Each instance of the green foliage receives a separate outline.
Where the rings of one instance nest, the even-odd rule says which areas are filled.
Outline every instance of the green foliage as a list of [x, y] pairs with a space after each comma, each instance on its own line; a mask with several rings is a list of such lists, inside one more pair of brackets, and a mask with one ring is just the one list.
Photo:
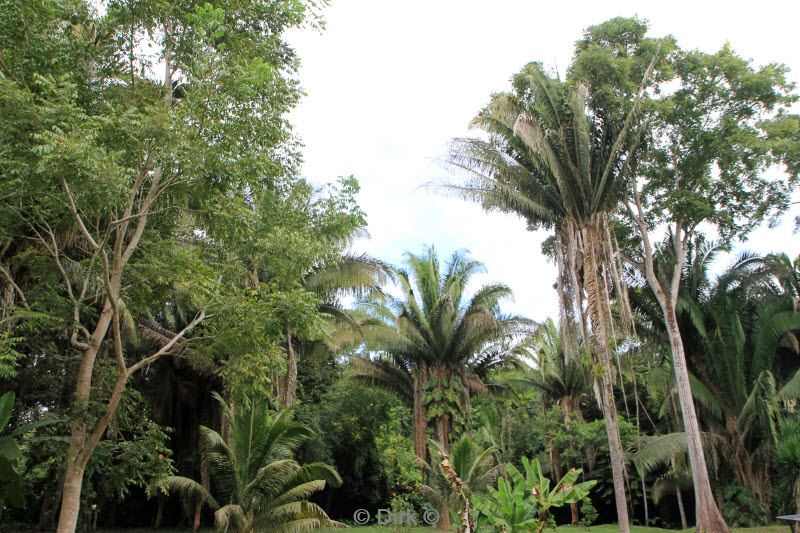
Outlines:
[[22, 479], [18, 470], [18, 464], [22, 456], [19, 446], [12, 432], [6, 430], [13, 411], [15, 396], [13, 392], [8, 392], [0, 396], [0, 512], [1, 514], [6, 501], [16, 507], [21, 507], [23, 503]]
[[[463, 435], [454, 442], [448, 453], [435, 441], [431, 441], [430, 451], [431, 463], [425, 465], [427, 483], [417, 485], [417, 491], [442, 517], [449, 513], [458, 522], [464, 510], [464, 497], [484, 493], [487, 487], [494, 482], [501, 470], [501, 466], [497, 462], [496, 456], [498, 449], [494, 446], [485, 447], [468, 435]], [[457, 476], [461, 484], [457, 490], [453, 485], [452, 475]], [[449, 466], [444, 466], [446, 460]]]
[[168, 446], [170, 429], [161, 426], [152, 420], [144, 397], [137, 390], [129, 389], [125, 393], [116, 416], [105, 437], [98, 446], [87, 468], [87, 477], [89, 481], [82, 492], [82, 499], [88, 507], [93, 505], [99, 509], [108, 506], [118, 505], [130, 496], [131, 488], [142, 488], [149, 499], [158, 493], [158, 481], [175, 473], [172, 458], [172, 451]]
[[522, 461], [524, 475], [512, 464], [507, 465], [509, 479], [502, 477], [498, 479], [497, 488], [490, 487], [488, 496], [473, 496], [474, 506], [479, 513], [478, 524], [490, 526], [496, 530], [517, 533], [533, 531], [539, 532], [546, 527], [555, 527], [549, 510], [573, 503], [577, 503], [586, 499], [592, 487], [596, 484], [594, 480], [575, 484], [580, 474], [580, 470], [571, 469], [551, 490], [549, 479], [544, 476], [538, 460], [531, 462], [523, 456]]
[[788, 514], [796, 514], [800, 509], [800, 420], [795, 416], [790, 415], [779, 421], [779, 435], [774, 450], [775, 472], [780, 487], [778, 501]]
[[580, 525], [587, 528], [594, 524], [599, 516], [597, 510], [592, 503], [591, 499], [588, 498], [581, 502], [579, 509], [580, 509]]
[[381, 425], [380, 430], [375, 436], [375, 443], [378, 453], [382, 472], [386, 475], [387, 481], [393, 492], [411, 492], [416, 484], [422, 482], [422, 475], [414, 451], [413, 442], [408, 436], [408, 429], [411, 424], [411, 412], [406, 406], [394, 406], [389, 409], [385, 422]]
[[201, 427], [203, 463], [207, 469], [212, 483], [211, 490], [190, 478], [173, 476], [161, 480], [163, 489], [177, 492], [190, 501], [202, 501], [214, 509], [216, 526], [224, 531], [249, 532], [255, 528], [279, 531], [304, 531], [325, 526], [336, 525], [319, 506], [306, 499], [327, 485], [338, 486], [342, 480], [334, 469], [324, 463], [312, 463], [301, 465], [293, 459], [294, 453], [312, 434], [306, 426], [292, 421], [292, 414], [288, 410], [273, 414], [260, 402], [248, 401], [235, 407], [225, 404], [221, 397], [216, 395], [229, 426], [227, 439], [208, 427]]
[[[386, 507], [393, 491], [400, 493], [404, 491], [408, 478], [413, 478], [415, 474], [408, 470], [407, 443], [402, 435], [409, 435], [408, 410], [400, 407], [397, 399], [389, 393], [379, 389], [355, 384], [348, 380], [338, 380], [331, 384], [330, 388], [321, 395], [318, 403], [298, 405], [298, 412], [304, 421], [308, 421], [316, 428], [317, 436], [307, 451], [309, 459], [330, 461], [342, 475], [343, 482], [341, 487], [330, 492], [331, 501], [343, 517], [351, 517], [357, 508], [377, 509]], [[386, 444], [397, 446], [394, 448], [383, 448]], [[394, 478], [395, 486], [387, 480]], [[395, 414], [400, 416], [396, 419], [391, 417]]]
[[722, 511], [726, 521], [731, 527], [754, 527], [766, 523], [768, 518], [765, 506], [756, 499], [747, 488], [732, 484], [725, 487], [723, 493], [723, 498]]

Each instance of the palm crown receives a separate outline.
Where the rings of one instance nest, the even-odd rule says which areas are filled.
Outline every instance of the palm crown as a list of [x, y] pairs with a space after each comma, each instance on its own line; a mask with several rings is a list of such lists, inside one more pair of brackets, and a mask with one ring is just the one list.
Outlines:
[[341, 484], [341, 478], [333, 468], [323, 463], [299, 464], [293, 457], [295, 450], [313, 434], [309, 428], [292, 420], [292, 414], [288, 409], [272, 415], [261, 403], [246, 401], [234, 411], [215, 393], [229, 426], [226, 438], [210, 428], [201, 426], [201, 451], [203, 464], [208, 470], [211, 481], [210, 489], [189, 478], [174, 476], [164, 480], [164, 487], [178, 492], [191, 501], [201, 500], [215, 510], [215, 522], [218, 528], [225, 531], [251, 532], [255, 529], [282, 532], [295, 532], [336, 525], [319, 506], [307, 500], [309, 496], [323, 489], [326, 485], [337, 486]]

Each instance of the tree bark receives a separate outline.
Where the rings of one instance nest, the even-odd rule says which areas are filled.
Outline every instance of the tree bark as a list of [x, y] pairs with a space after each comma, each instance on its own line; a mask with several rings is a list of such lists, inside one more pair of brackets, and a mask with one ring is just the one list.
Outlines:
[[85, 452], [84, 448], [86, 444], [87, 432], [85, 417], [91, 391], [91, 387], [94, 365], [102, 341], [106, 336], [112, 321], [113, 311], [110, 299], [106, 298], [104, 306], [88, 344], [88, 349], [84, 351], [80, 363], [76, 383], [74, 402], [75, 417], [72, 424], [70, 435], [59, 516], [57, 533], [73, 533], [76, 529], [79, 515], [83, 476], [85, 471], [86, 464], [82, 456]]
[[440, 445], [445, 453], [449, 453], [449, 414], [442, 414], [437, 419], [437, 436]]
[[296, 400], [297, 380], [298, 369], [297, 366], [297, 357], [293, 345], [292, 330], [287, 328], [286, 332], [287, 354], [287, 370], [284, 379], [281, 402], [283, 408], [287, 408], [292, 406]]
[[606, 426], [618, 523], [621, 533], [629, 533], [630, 529], [625, 484], [625, 470], [624, 457], [619, 430], [617, 413], [612, 384], [613, 369], [610, 360], [606, 327], [606, 301], [608, 296], [599, 280], [599, 271], [597, 243], [598, 239], [596, 224], [589, 223], [584, 234], [584, 275], [590, 318], [595, 340], [593, 352], [603, 371], [600, 381], [600, 398]]
[[[442, 449], [445, 453], [449, 453], [450, 416], [449, 412], [444, 412], [436, 418], [437, 438]], [[448, 372], [442, 364], [436, 366], [434, 370], [437, 383], [437, 387], [439, 391], [444, 391], [444, 384], [448, 377]]]
[[425, 461], [427, 455], [426, 450], [426, 436], [427, 418], [424, 403], [424, 386], [427, 379], [427, 364], [423, 362], [418, 365], [414, 373], [413, 380], [413, 433], [416, 457], [422, 461]]
[[677, 388], [684, 426], [687, 437], [688, 450], [695, 493], [696, 513], [696, 531], [700, 533], [729, 533], [730, 531], [721, 513], [713, 496], [701, 439], [701, 434], [691, 391], [683, 344], [676, 317], [674, 305], [661, 305], [665, 315], [668, 335], [673, 356], [673, 363], [675, 371]]
[[70, 452], [68, 459], [68, 464], [65, 471], [65, 477], [57, 533], [72, 533], [76, 530], [80, 507], [80, 501], [83, 477], [85, 469], [80, 465], [75, 463], [75, 459]]
[[685, 510], [682, 494], [682, 492], [679, 486], [676, 486], [676, 495], [678, 506], [682, 529], [688, 529], [688, 525]]
[[440, 513], [439, 519], [436, 524], [436, 529], [448, 531], [451, 529], [451, 522], [449, 512], [450, 511], [446, 508], [439, 511]]
[[[675, 310], [678, 298], [685, 257], [685, 244], [692, 232], [685, 227], [683, 221], [679, 219], [675, 221], [672, 243], [675, 256], [675, 264], [673, 268], [671, 283], [667, 292], [655, 272], [655, 251], [651, 243], [638, 186], [634, 180], [632, 190], [636, 211], [632, 209], [629, 203], [624, 204], [637, 225], [642, 241], [645, 262], [643, 268], [646, 279], [662, 310], [673, 358], [676, 382], [684, 427], [687, 437], [688, 450], [694, 486], [696, 511], [696, 530], [700, 533], [729, 533], [730, 531], [720, 512], [712, 491], [703, 449], [700, 430], [691, 390], [685, 352]], [[680, 179], [676, 175], [676, 185]]]

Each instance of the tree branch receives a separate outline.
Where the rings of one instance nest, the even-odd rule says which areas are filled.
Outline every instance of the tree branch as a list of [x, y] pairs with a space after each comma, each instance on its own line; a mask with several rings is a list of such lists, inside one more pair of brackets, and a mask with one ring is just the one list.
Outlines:
[[152, 363], [162, 356], [168, 353], [177, 343], [206, 318], [206, 311], [202, 309], [188, 325], [179, 332], [155, 353], [139, 361], [130, 367], [128, 371], [129, 375]]
[[99, 246], [85, 225], [83, 220], [78, 211], [77, 206], [67, 183], [63, 176], [60, 179], [60, 180], [68, 200], [68, 205], [71, 212], [83, 234], [90, 243], [94, 249], [98, 249]]
[[15, 281], [6, 266], [0, 264], [0, 271], [17, 294], [19, 298], [21, 303], [26, 310], [30, 311], [30, 307], [23, 291]]

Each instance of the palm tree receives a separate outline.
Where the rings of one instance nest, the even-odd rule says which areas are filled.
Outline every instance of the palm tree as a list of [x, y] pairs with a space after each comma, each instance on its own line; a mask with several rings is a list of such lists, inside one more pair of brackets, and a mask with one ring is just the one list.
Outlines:
[[307, 274], [304, 280], [306, 290], [315, 294], [321, 302], [318, 309], [324, 320], [325, 334], [323, 340], [312, 342], [300, 342], [293, 338], [293, 331], [287, 327], [284, 333], [287, 358], [287, 371], [280, 377], [278, 395], [280, 403], [284, 408], [290, 407], [294, 404], [297, 392], [298, 356], [314, 352], [334, 350], [360, 342], [360, 326], [356, 317], [342, 306], [342, 300], [348, 298], [361, 298], [379, 290], [379, 286], [391, 276], [391, 269], [380, 260], [364, 255], [343, 254], [331, 262], [321, 265]]
[[[483, 447], [467, 435], [463, 436], [454, 442], [449, 454], [437, 442], [431, 442], [430, 452], [431, 462], [425, 465], [428, 475], [429, 483], [416, 486], [419, 493], [434, 506], [439, 516], [438, 529], [449, 530], [451, 525], [451, 512], [461, 517], [463, 511], [464, 497], [469, 498], [471, 494], [484, 492], [487, 486], [493, 484], [503, 467], [496, 461], [496, 455], [499, 450], [496, 446]], [[453, 486], [449, 469], [454, 473], [460, 481], [458, 490]]]
[[[470, 393], [482, 388], [481, 374], [514, 358], [516, 354], [514, 339], [528, 327], [529, 321], [516, 316], [505, 316], [500, 313], [499, 303], [512, 295], [510, 289], [501, 283], [482, 286], [468, 299], [466, 293], [469, 281], [484, 268], [479, 262], [468, 259], [463, 253], [455, 252], [443, 270], [433, 248], [429, 248], [423, 255], [406, 254], [408, 270], [400, 270], [396, 275], [403, 297], [386, 296], [386, 304], [371, 304], [367, 307], [374, 316], [385, 322], [382, 327], [374, 328], [367, 335], [368, 347], [386, 354], [377, 360], [361, 360], [356, 363], [356, 378], [371, 384], [382, 384], [397, 392], [400, 397], [412, 399], [415, 449], [419, 458], [424, 459], [428, 411], [432, 410], [439, 444], [447, 450], [454, 412], [469, 409]], [[426, 405], [426, 398], [436, 404]]]
[[210, 475], [211, 490], [191, 478], [175, 476], [163, 480], [163, 488], [179, 493], [190, 502], [202, 501], [215, 511], [215, 524], [219, 530], [249, 533], [258, 530], [281, 532], [293, 532], [337, 526], [319, 506], [307, 500], [309, 496], [321, 490], [327, 485], [335, 487], [341, 485], [341, 478], [332, 467], [321, 463], [299, 464], [293, 459], [294, 451], [313, 434], [305, 425], [292, 421], [292, 412], [285, 410], [273, 415], [260, 403], [248, 400], [234, 410], [215, 392], [214, 397], [220, 404], [229, 425], [227, 439], [207, 427], [201, 426], [203, 444], [201, 448], [202, 460]]
[[[606, 421], [617, 511], [621, 532], [629, 532], [625, 485], [625, 467], [613, 394], [613, 374], [608, 345], [615, 328], [610, 304], [613, 294], [623, 326], [633, 323], [626, 292], [621, 279], [621, 264], [610, 216], [622, 198], [624, 179], [637, 138], [629, 134], [638, 113], [640, 96], [622, 125], [587, 110], [588, 90], [584, 85], [571, 86], [546, 74], [540, 64], [530, 63], [513, 80], [514, 92], [494, 95], [489, 105], [471, 122], [489, 138], [462, 138], [454, 141], [449, 160], [453, 167], [467, 172], [466, 182], [449, 187], [481, 203], [485, 209], [516, 213], [526, 219], [529, 227], [553, 230], [556, 263], [558, 267], [557, 288], [561, 311], [562, 334], [571, 342], [579, 325], [585, 345], [603, 371], [596, 394]], [[564, 347], [570, 357], [577, 358], [577, 344]], [[652, 64], [644, 78], [650, 78]]]

